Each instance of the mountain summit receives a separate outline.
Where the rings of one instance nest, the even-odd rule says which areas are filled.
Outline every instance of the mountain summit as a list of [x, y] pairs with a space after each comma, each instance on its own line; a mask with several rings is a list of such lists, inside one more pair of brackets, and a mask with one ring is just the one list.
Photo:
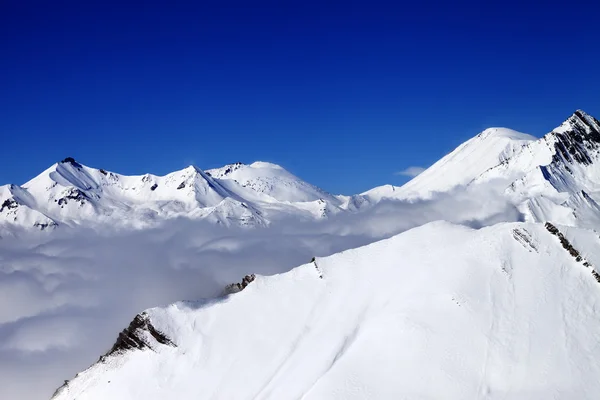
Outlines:
[[364, 194], [371, 202], [386, 199], [405, 201], [413, 201], [432, 198], [440, 194], [447, 194], [462, 190], [490, 190], [507, 199], [518, 207], [525, 220], [535, 222], [556, 221], [567, 225], [591, 226], [599, 222], [600, 182], [600, 121], [578, 109], [559, 126], [541, 138], [502, 128], [492, 128], [484, 131], [461, 145], [403, 186], [390, 191], [387, 187], [376, 188]]

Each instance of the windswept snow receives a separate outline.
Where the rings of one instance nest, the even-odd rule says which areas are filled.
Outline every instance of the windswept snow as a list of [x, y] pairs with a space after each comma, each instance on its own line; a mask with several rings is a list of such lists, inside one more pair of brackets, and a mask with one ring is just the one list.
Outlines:
[[[600, 388], [600, 346], [600, 323], [595, 310], [600, 304], [600, 283], [592, 276], [590, 267], [575, 259], [542, 224], [502, 224], [478, 230], [436, 222], [368, 246], [316, 260], [283, 274], [258, 278], [242, 291], [222, 299], [200, 302], [182, 302], [144, 312], [154, 328], [169, 339], [174, 345], [160, 344], [149, 335], [144, 337], [150, 348], [113, 354], [80, 374], [57, 393], [55, 400], [92, 399], [260, 399], [468, 398], [595, 399]], [[568, 234], [589, 265], [600, 265], [599, 239], [592, 231], [568, 230]]]

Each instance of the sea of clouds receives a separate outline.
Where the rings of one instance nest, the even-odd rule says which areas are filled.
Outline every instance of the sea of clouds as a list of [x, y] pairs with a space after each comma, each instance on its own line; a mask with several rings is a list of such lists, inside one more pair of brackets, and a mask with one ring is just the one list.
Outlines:
[[432, 221], [445, 220], [477, 228], [500, 222], [522, 220], [522, 214], [490, 185], [484, 188], [462, 189], [438, 195], [427, 201], [385, 201], [355, 213], [341, 213], [323, 221], [299, 222], [291, 218], [275, 221], [267, 228], [227, 228], [199, 221], [173, 220], [151, 229], [134, 231], [90, 230], [83, 228], [58, 229], [51, 233], [4, 236], [0, 241], [0, 399], [48, 399], [61, 384], [92, 364], [111, 347], [120, 331], [125, 328], [136, 314], [147, 308], [182, 300], [196, 300], [220, 295], [225, 285], [240, 281], [245, 274], [253, 273], [266, 275], [280, 273], [307, 262], [314, 256], [324, 256], [380, 240]]

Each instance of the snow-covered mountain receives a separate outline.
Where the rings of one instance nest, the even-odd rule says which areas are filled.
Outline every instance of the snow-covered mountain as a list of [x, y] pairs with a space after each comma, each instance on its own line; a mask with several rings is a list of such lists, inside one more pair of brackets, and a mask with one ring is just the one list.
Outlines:
[[150, 175], [128, 176], [85, 166], [70, 157], [56, 164], [22, 186], [8, 185], [0, 187], [0, 230], [14, 227], [45, 230], [62, 226], [95, 226], [102, 225], [139, 228], [151, 226], [166, 219], [181, 218], [202, 219], [225, 225], [264, 226], [286, 217], [302, 220], [317, 220], [340, 214], [366, 210], [384, 201], [416, 202], [471, 187], [487, 187], [520, 209], [524, 220], [535, 222], [553, 221], [574, 226], [597, 226], [600, 222], [600, 171], [598, 151], [600, 144], [600, 122], [579, 109], [561, 125], [540, 139], [505, 128], [490, 128], [464, 143], [419, 175], [401, 187], [387, 185], [353, 196], [335, 196], [295, 176], [280, 166], [264, 162], [256, 162], [248, 165], [237, 163], [206, 171], [193, 166], [162, 176]]
[[503, 128], [490, 128], [464, 143], [419, 175], [401, 187], [396, 187], [389, 185], [376, 188], [360, 195], [371, 203], [387, 199], [413, 201], [431, 198], [441, 193], [449, 193], [460, 189], [486, 186], [499, 192], [519, 208], [526, 220], [539, 222], [553, 221], [576, 226], [598, 226], [600, 214], [600, 155], [600, 122], [579, 109], [557, 128], [539, 139], [529, 135]]
[[[504, 128], [489, 128], [457, 148], [403, 187], [387, 185], [353, 196], [334, 196], [271, 163], [235, 164], [204, 171], [192, 166], [166, 175], [127, 176], [83, 165], [69, 157], [25, 184], [0, 186], [0, 290], [5, 300], [0, 308], [0, 398], [35, 398], [95, 361], [132, 317], [145, 308], [186, 299], [207, 298], [198, 302], [182, 302], [141, 312], [119, 336], [113, 349], [55, 393], [57, 399], [218, 398], [566, 398], [595, 398], [598, 391], [600, 327], [595, 314], [599, 304], [600, 226], [600, 122], [579, 110], [558, 127], [540, 139]], [[43, 381], [31, 394], [22, 385], [32, 380]], [[45, 234], [28, 236], [29, 231], [43, 230]], [[253, 226], [261, 229], [232, 229], [237, 226]], [[290, 268], [318, 256], [306, 265]]]
[[237, 293], [218, 299], [200, 302], [183, 302], [144, 311], [120, 334], [112, 350], [57, 391], [54, 400], [111, 399], [366, 399], [418, 398], [471, 399], [595, 399], [600, 389], [600, 321], [596, 313], [600, 303], [600, 276], [595, 270], [600, 263], [600, 238], [592, 231], [548, 224], [506, 223], [478, 230], [441, 222], [429, 224], [377, 243], [324, 258], [318, 258], [287, 273], [273, 276], [246, 276]]
[[205, 172], [194, 166], [162, 176], [147, 174], [139, 176], [126, 176], [100, 169], [91, 168], [81, 164], [72, 158], [66, 158], [23, 185], [7, 185], [0, 187], [0, 224], [25, 228], [49, 229], [62, 225], [68, 226], [104, 224], [131, 227], [147, 227], [158, 221], [179, 217], [210, 220], [225, 225], [259, 226], [269, 224], [269, 218], [275, 218], [279, 215], [296, 214], [298, 218], [320, 218], [326, 215], [328, 210], [338, 210], [341, 203], [339, 199], [291, 174], [280, 166], [268, 163], [257, 162], [250, 165], [236, 164]]

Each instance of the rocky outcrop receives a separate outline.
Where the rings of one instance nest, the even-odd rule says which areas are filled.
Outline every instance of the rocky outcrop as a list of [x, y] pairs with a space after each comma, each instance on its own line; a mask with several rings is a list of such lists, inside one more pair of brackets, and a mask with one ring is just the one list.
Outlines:
[[4, 201], [0, 207], [0, 212], [2, 212], [6, 209], [7, 210], [15, 209], [19, 206], [18, 205], [17, 201], [13, 198], [9, 198]]
[[70, 164], [77, 168], [82, 168], [82, 165], [76, 161], [73, 157], [67, 157], [61, 161], [61, 163], [66, 164]]
[[578, 250], [574, 248], [565, 236], [560, 232], [558, 228], [549, 222], [546, 222], [545, 226], [548, 231], [559, 238], [561, 244], [566, 251], [578, 262], [582, 262], [585, 267], [590, 269], [592, 274], [599, 284], [600, 282], [600, 274], [597, 272], [595, 270], [591, 263], [583, 258]]
[[50, 221], [43, 223], [39, 222], [35, 222], [33, 226], [43, 231], [47, 229], [54, 228], [55, 228], [59, 225], [55, 222], [50, 220]]
[[[100, 357], [98, 363], [104, 363], [109, 356], [120, 354], [128, 351], [141, 350], [155, 350], [157, 345], [165, 345], [173, 347], [178, 347], [166, 335], [155, 328], [152, 324], [147, 313], [143, 312], [135, 317], [128, 327], [121, 332], [112, 348], [105, 354]], [[67, 390], [70, 380], [65, 380], [63, 385], [58, 388], [53, 394], [52, 399], [59, 395], [63, 390]]]
[[594, 162], [590, 156], [591, 152], [597, 152], [600, 147], [600, 122], [593, 117], [578, 109], [558, 130], [552, 133], [556, 139], [554, 146], [556, 151], [553, 157], [553, 163], [579, 163], [585, 165], [589, 165]]
[[[147, 314], [143, 312], [135, 317], [128, 327], [121, 332], [111, 350], [101, 357], [99, 361], [103, 361], [106, 357], [116, 353], [120, 353], [132, 350], [141, 350], [148, 349], [153, 350], [157, 344], [177, 347], [166, 335], [155, 328], [152, 324]], [[149, 340], [151, 338], [154, 343]]]
[[245, 289], [250, 283], [254, 281], [256, 277], [254, 273], [250, 275], [246, 275], [242, 280], [240, 283], [234, 283], [226, 286], [224, 292], [225, 295], [239, 292]]
[[82, 206], [89, 198], [86, 193], [85, 193], [79, 189], [75, 188], [70, 188], [65, 194], [64, 196], [56, 200], [55, 200], [61, 207], [69, 203], [69, 201], [74, 201], [80, 203]]

